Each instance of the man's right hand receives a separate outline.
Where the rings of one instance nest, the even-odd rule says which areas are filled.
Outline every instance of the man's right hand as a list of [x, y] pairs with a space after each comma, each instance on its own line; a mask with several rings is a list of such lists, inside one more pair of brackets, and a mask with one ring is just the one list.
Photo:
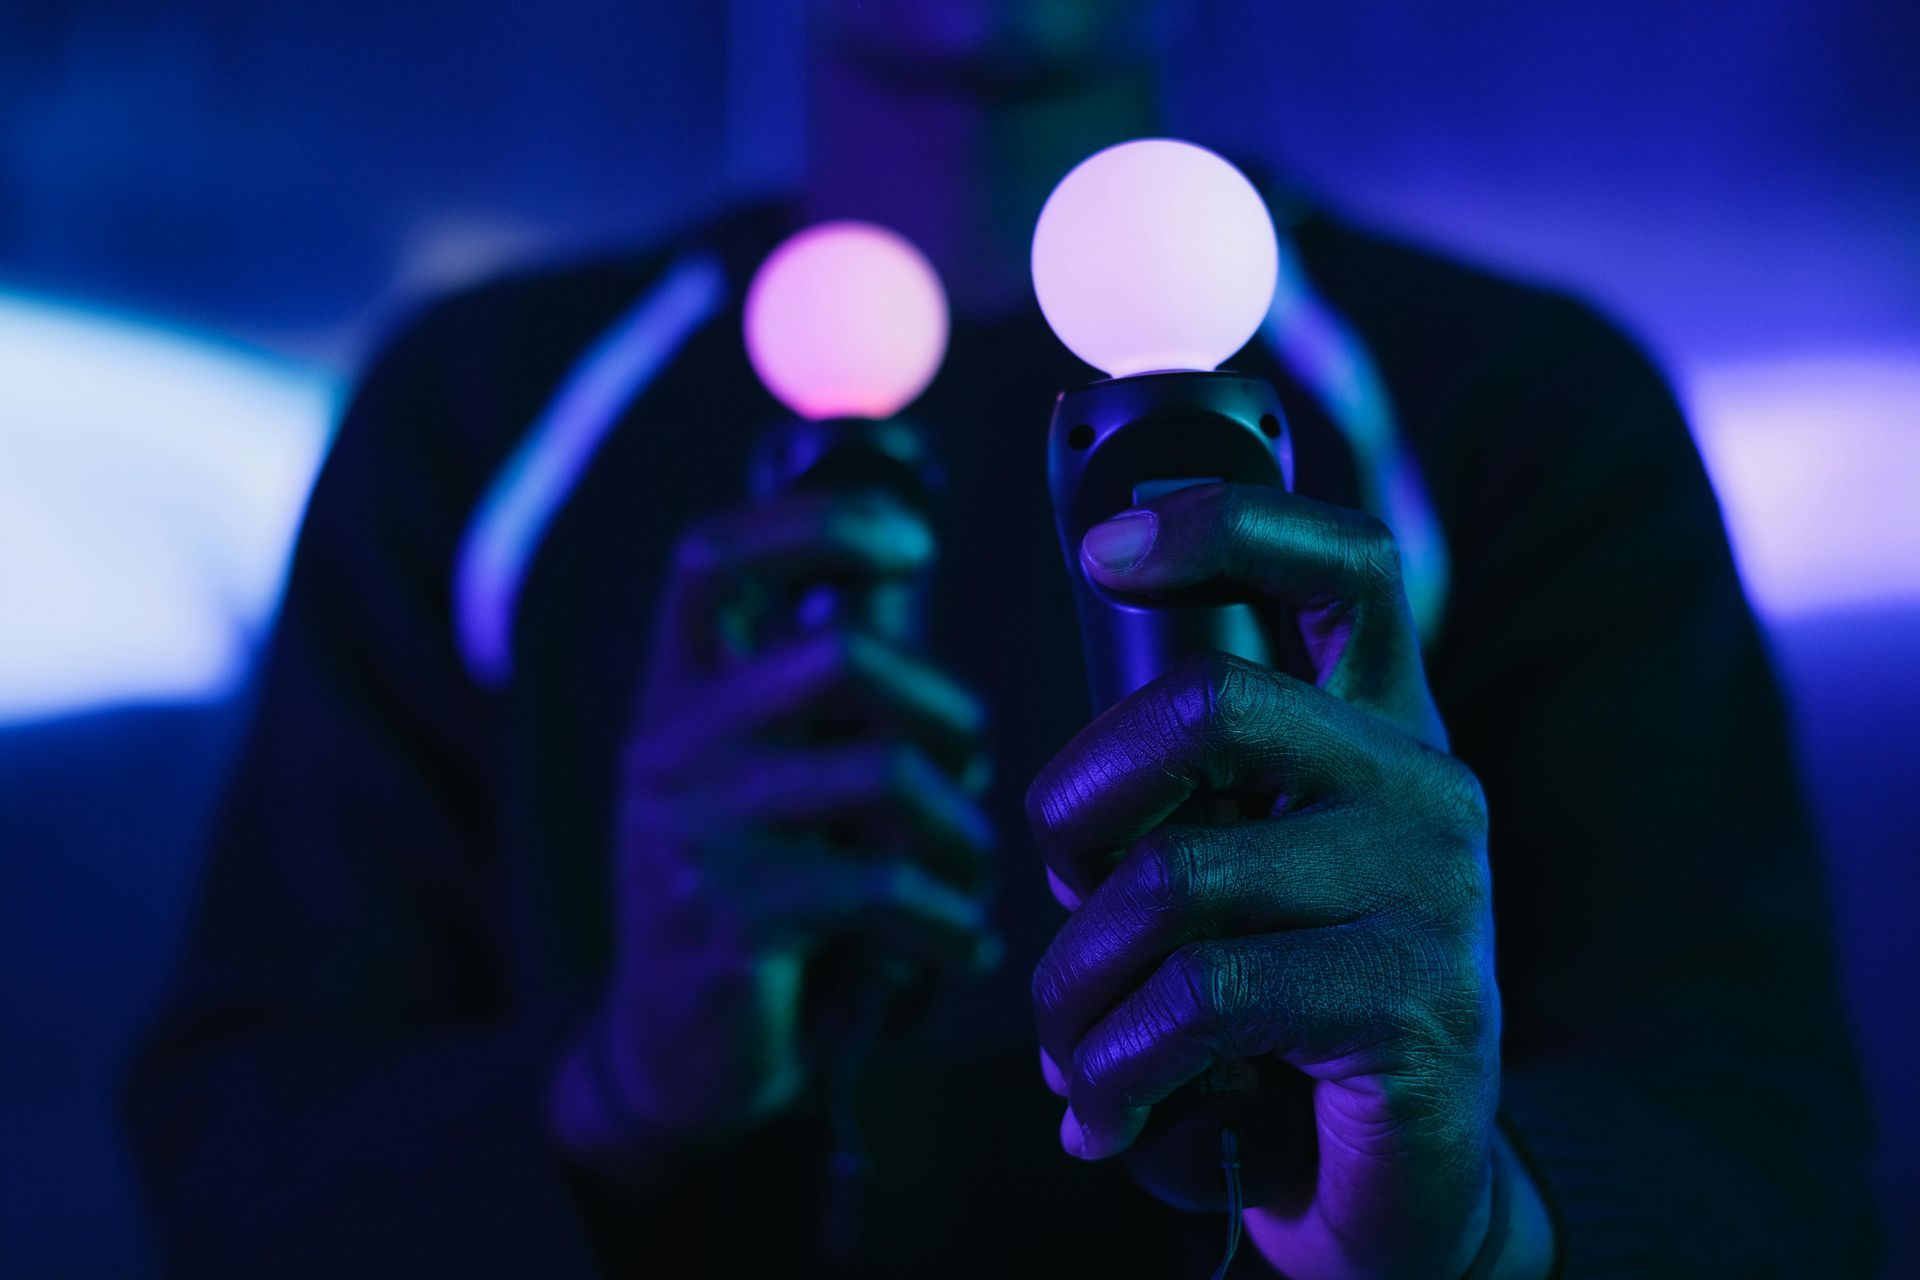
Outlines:
[[671, 1151], [753, 1126], [794, 1098], [810, 1071], [800, 1017], [808, 962], [826, 942], [851, 936], [946, 971], [990, 965], [997, 944], [986, 927], [985, 904], [993, 831], [974, 800], [985, 783], [981, 705], [951, 679], [868, 627], [849, 626], [762, 645], [757, 639], [809, 581], [886, 590], [925, 572], [935, 552], [931, 532], [918, 517], [887, 498], [804, 493], [704, 520], [679, 541], [622, 767], [614, 867], [616, 955], [601, 1008], [557, 1064], [549, 1096], [549, 1123], [564, 1150], [590, 1163], [647, 1164]]

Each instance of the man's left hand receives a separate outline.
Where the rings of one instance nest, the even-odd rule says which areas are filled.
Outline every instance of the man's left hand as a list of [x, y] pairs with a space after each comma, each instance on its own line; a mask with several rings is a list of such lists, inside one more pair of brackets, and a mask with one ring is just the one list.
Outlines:
[[[1221, 1058], [1276, 1058], [1308, 1077], [1318, 1151], [1307, 1183], [1248, 1213], [1249, 1233], [1267, 1257], [1292, 1277], [1460, 1276], [1487, 1233], [1500, 1032], [1483, 793], [1471, 770], [1452, 756], [1426, 681], [1391, 534], [1368, 516], [1265, 488], [1217, 484], [1182, 490], [1089, 531], [1081, 550], [1087, 575], [1110, 591], [1147, 596], [1206, 583], [1242, 589], [1282, 625], [1296, 625], [1313, 669], [1308, 680], [1218, 653], [1188, 659], [1101, 715], [1044, 768], [1028, 794], [1029, 817], [1069, 917], [1034, 974], [1034, 1002], [1049, 1083], [1068, 1097], [1061, 1142], [1078, 1157], [1102, 1160], [1132, 1145], [1153, 1106]], [[1253, 818], [1224, 824], [1185, 821], [1196, 796], [1228, 800]]]

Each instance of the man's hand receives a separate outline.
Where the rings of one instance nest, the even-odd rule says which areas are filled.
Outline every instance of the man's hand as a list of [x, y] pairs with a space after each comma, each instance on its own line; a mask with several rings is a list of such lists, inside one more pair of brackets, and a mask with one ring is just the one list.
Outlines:
[[549, 1101], [550, 1122], [563, 1148], [588, 1162], [644, 1166], [663, 1152], [755, 1124], [793, 1098], [810, 1068], [801, 1011], [807, 968], [824, 944], [849, 936], [939, 970], [976, 968], [994, 954], [984, 908], [993, 830], [975, 802], [985, 778], [982, 710], [973, 697], [921, 659], [858, 628], [762, 643], [807, 582], [831, 581], [851, 591], [897, 586], [928, 567], [933, 538], [920, 519], [887, 499], [810, 494], [725, 513], [692, 529], [679, 543], [623, 768], [614, 863], [616, 957], [601, 1010], [556, 1069]]
[[[1274, 1057], [1307, 1076], [1318, 1152], [1301, 1184], [1248, 1213], [1249, 1234], [1289, 1277], [1460, 1276], [1487, 1235], [1501, 1008], [1495, 983], [1484, 797], [1472, 772], [1452, 756], [1426, 683], [1391, 535], [1370, 517], [1264, 488], [1211, 484], [1177, 492], [1089, 531], [1081, 550], [1089, 578], [1112, 591], [1146, 595], [1210, 582], [1240, 587], [1297, 627], [1313, 666], [1311, 682], [1218, 653], [1189, 659], [1103, 714], [1045, 767], [1028, 794], [1029, 816], [1063, 903], [1073, 911], [1033, 976], [1044, 1072], [1069, 1101], [1060, 1136], [1069, 1152], [1091, 1160], [1115, 1155], [1137, 1139], [1152, 1107], [1220, 1058]], [[1194, 797], [1230, 798], [1249, 819], [1219, 825], [1184, 820]]]

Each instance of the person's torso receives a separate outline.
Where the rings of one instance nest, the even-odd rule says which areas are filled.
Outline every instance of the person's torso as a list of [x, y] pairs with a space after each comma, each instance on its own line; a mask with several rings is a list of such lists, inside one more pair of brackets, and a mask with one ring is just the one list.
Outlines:
[[[1043, 441], [1055, 393], [1097, 376], [1063, 349], [1033, 307], [994, 325], [955, 324], [947, 362], [909, 415], [930, 430], [946, 474], [930, 629], [932, 653], [989, 706], [995, 773], [986, 804], [1002, 838], [995, 915], [1008, 947], [989, 977], [944, 988], [912, 1030], [880, 1051], [864, 1079], [860, 1112], [876, 1164], [863, 1219], [863, 1256], [876, 1273], [958, 1274], [1008, 1258], [1009, 1240], [1059, 1224], [1104, 1222], [1080, 1247], [1090, 1265], [1105, 1257], [1123, 1273], [1202, 1268], [1217, 1242], [1217, 1224], [1174, 1213], [1145, 1196], [1114, 1165], [1084, 1166], [1062, 1154], [1055, 1137], [1060, 1106], [1040, 1081], [1027, 990], [1033, 967], [1062, 918], [1025, 829], [1024, 792], [1035, 771], [1089, 719], [1079, 636], [1045, 488]], [[611, 948], [608, 900], [616, 764], [648, 647], [657, 595], [677, 535], [698, 516], [745, 501], [747, 461], [755, 436], [785, 413], [753, 376], [740, 335], [740, 296], [746, 275], [775, 238], [763, 229], [725, 250], [729, 295], [681, 336], [667, 363], [615, 408], [605, 432], [538, 535], [508, 621], [514, 672], [495, 697], [487, 751], [496, 777], [498, 891], [510, 987], [524, 992], [589, 991], [603, 974]], [[1358, 506], [1356, 461], [1330, 411], [1263, 338], [1258, 336], [1227, 366], [1273, 379], [1291, 420], [1300, 492]], [[816, 1105], [787, 1121], [758, 1146], [751, 1180], [796, 1188], [772, 1214], [772, 1236], [816, 1233], [822, 1119]], [[608, 304], [646, 291], [599, 283], [598, 320], [568, 323], [595, 336], [622, 313]], [[575, 361], [542, 394], [549, 403], [580, 370]], [[724, 1246], [758, 1257], [755, 1243], [736, 1240]]]

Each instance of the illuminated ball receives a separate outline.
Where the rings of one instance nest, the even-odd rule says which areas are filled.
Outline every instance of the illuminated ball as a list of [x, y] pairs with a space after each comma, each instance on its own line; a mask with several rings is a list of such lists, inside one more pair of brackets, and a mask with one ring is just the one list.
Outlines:
[[925, 390], [944, 357], [948, 334], [947, 304], [939, 278], [926, 258], [907, 240], [886, 228], [858, 221], [834, 221], [803, 229], [778, 246], [760, 267], [748, 289], [743, 329], [749, 358], [766, 387], [797, 415], [814, 420], [840, 417], [887, 418], [898, 412]]
[[1176, 140], [1152, 139], [1121, 143], [1086, 158], [1060, 181], [1040, 213], [1032, 248], [1032, 269], [1038, 302], [1055, 333], [1079, 358], [1115, 377], [1160, 370], [1212, 370], [1240, 349], [1258, 329], [1271, 303], [1277, 276], [1277, 245], [1271, 217], [1258, 191], [1240, 171], [1212, 151]]

